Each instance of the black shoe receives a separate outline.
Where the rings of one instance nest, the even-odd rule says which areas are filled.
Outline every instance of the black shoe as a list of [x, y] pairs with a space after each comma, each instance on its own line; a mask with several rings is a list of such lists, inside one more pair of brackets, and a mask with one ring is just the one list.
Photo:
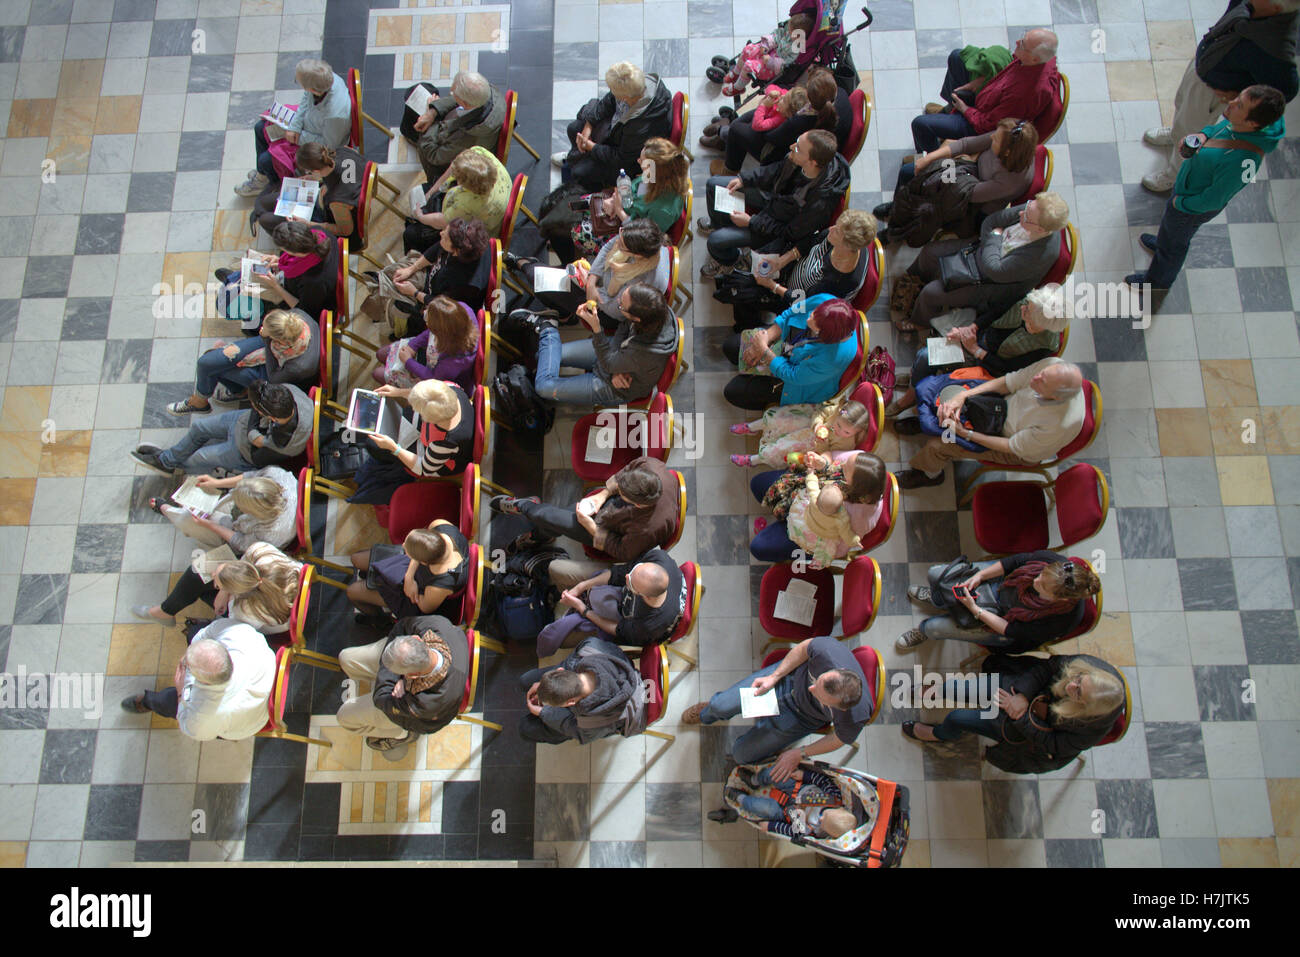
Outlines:
[[[718, 115], [723, 119], [729, 122], [734, 121], [737, 117], [737, 112], [731, 107], [723, 106], [718, 108]], [[728, 65], [731, 63], [728, 60]]]
[[912, 489], [942, 485], [946, 479], [942, 473], [932, 479], [924, 471], [917, 469], [907, 469], [895, 475], [901, 489]]
[[1157, 236], [1154, 234], [1145, 233], [1140, 235], [1139, 239], [1142, 246], [1150, 252], [1155, 253], [1156, 251]]
[[368, 613], [357, 611], [354, 616], [354, 621], [360, 625], [372, 627], [381, 627], [386, 628], [390, 627], [394, 620], [391, 615], [386, 612]]
[[707, 816], [711, 820], [717, 823], [733, 823], [739, 819], [739, 814], [735, 809], [729, 807], [709, 812]]
[[503, 261], [507, 268], [516, 271], [523, 271], [525, 265], [530, 264], [536, 264], [538, 260], [528, 257], [522, 257], [507, 251], [503, 256]]
[[910, 436], [920, 434], [922, 430], [919, 417], [907, 417], [894, 420], [894, 430], [896, 434]]
[[236, 271], [228, 268], [219, 268], [214, 271], [215, 278], [223, 285], [227, 284], [230, 280], [230, 278]]
[[744, 786], [752, 791], [759, 787], [755, 780], [755, 775], [752, 769], [742, 767], [737, 769], [736, 774], [738, 779]]
[[178, 471], [164, 465], [161, 461], [158, 453], [140, 447], [129, 453], [136, 462], [148, 468], [161, 473], [169, 477], [174, 477]]
[[121, 708], [125, 711], [132, 714], [140, 714], [147, 713], [149, 709], [144, 706], [144, 693], [124, 698], [121, 702]]
[[872, 212], [875, 217], [879, 220], [888, 221], [892, 213], [893, 202], [889, 202], [878, 205], [874, 208]]

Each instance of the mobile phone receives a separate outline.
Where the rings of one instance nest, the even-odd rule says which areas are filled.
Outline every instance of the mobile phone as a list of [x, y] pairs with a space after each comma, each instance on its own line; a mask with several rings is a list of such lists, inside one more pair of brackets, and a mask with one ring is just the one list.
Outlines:
[[959, 600], [965, 599], [971, 597], [969, 588], [964, 585], [955, 585], [952, 589], [955, 598]]

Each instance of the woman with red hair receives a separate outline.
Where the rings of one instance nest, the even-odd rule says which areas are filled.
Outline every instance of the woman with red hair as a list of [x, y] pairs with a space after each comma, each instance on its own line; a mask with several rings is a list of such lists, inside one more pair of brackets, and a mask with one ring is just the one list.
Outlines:
[[819, 403], [828, 400], [838, 391], [840, 379], [853, 361], [857, 350], [856, 330], [859, 323], [858, 313], [847, 301], [824, 294], [799, 301], [775, 318], [774, 323], [765, 330], [729, 337], [722, 349], [728, 360], [740, 364], [744, 350], [742, 368], [755, 370], [735, 376], [724, 390], [724, 396], [732, 404], [746, 410], [761, 410], [772, 404]]

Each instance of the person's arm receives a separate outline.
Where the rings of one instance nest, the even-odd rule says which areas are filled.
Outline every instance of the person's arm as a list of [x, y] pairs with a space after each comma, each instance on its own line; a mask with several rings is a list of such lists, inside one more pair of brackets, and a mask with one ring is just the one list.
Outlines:
[[427, 329], [408, 341], [407, 346], [415, 354], [404, 361], [404, 367], [414, 379], [421, 381], [433, 378], [433, 370], [421, 363], [418, 358], [422, 355], [427, 345], [431, 333]]
[[423, 614], [433, 614], [453, 592], [449, 589], [430, 585], [421, 592], [417, 604]]
[[292, 309], [298, 306], [299, 298], [288, 292], [272, 272], [252, 277], [261, 287], [258, 294], [259, 298], [269, 302], [283, 302], [286, 308]]
[[976, 354], [976, 358], [981, 367], [991, 375], [1002, 376], [1052, 356], [1054, 352], [1046, 349], [1036, 350], [1007, 359], [1002, 358], [995, 352], [990, 352], [980, 347]]
[[333, 219], [333, 223], [322, 223], [316, 224], [323, 230], [335, 236], [350, 236], [354, 227], [354, 207], [346, 203], [330, 202], [329, 207]]
[[747, 171], [742, 171], [738, 176], [742, 184], [742, 190], [747, 188], [770, 189], [775, 182], [786, 160], [782, 160], [753, 168]]

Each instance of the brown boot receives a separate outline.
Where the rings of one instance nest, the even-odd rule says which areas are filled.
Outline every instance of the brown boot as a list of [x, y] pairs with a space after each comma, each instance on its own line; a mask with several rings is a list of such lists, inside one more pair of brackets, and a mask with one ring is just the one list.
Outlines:
[[931, 102], [926, 104], [924, 110], [925, 114], [930, 115], [937, 114], [943, 112], [946, 107], [942, 104]]
[[716, 159], [710, 162], [710, 175], [719, 176], [737, 176], [738, 173], [727, 168], [724, 159]]
[[707, 703], [697, 703], [684, 711], [680, 722], [684, 725], [696, 725], [701, 723], [701, 713]]

